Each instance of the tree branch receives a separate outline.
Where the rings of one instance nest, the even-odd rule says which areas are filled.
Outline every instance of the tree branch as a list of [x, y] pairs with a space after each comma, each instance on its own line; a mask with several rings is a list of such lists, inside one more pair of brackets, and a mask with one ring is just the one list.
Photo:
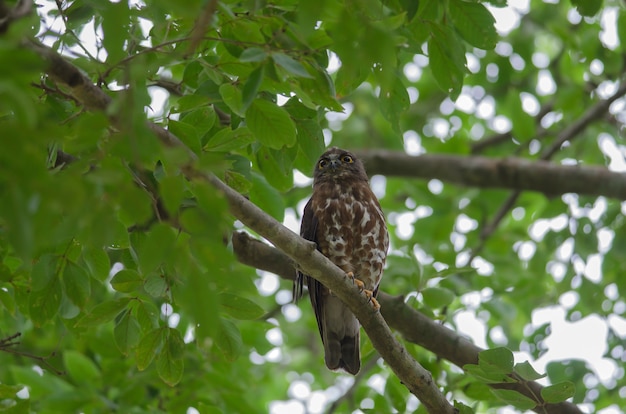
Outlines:
[[229, 187], [213, 175], [200, 172], [191, 172], [192, 178], [206, 180], [223, 193], [229, 204], [231, 213], [240, 221], [271, 242], [297, 263], [302, 271], [321, 282], [343, 301], [359, 320], [373, 345], [400, 380], [422, 403], [430, 413], [453, 413], [458, 412], [445, 398], [432, 378], [431, 374], [412, 358], [406, 350], [395, 338], [379, 312], [373, 310], [367, 299], [341, 270], [317, 250], [315, 244], [305, 240], [281, 224], [237, 192]]
[[381, 174], [389, 177], [434, 178], [455, 184], [485, 188], [496, 188], [537, 191], [549, 196], [553, 196], [569, 193], [577, 193], [583, 195], [603, 196], [622, 200], [626, 200], [626, 174], [613, 172], [604, 167], [560, 165], [544, 161], [531, 161], [520, 158], [507, 158], [497, 159], [480, 156], [464, 156], [448, 154], [429, 154], [418, 156], [411, 156], [399, 151], [378, 150], [354, 151], [364, 162], [369, 174]]
[[[436, 322], [407, 305], [402, 296], [393, 297], [380, 290], [377, 297], [381, 307], [381, 313], [388, 325], [402, 334], [405, 340], [416, 344], [451, 362], [460, 367], [469, 364], [476, 364], [478, 360], [478, 354], [482, 349], [472, 344], [469, 340], [444, 326]], [[234, 253], [241, 263], [263, 270], [269, 271], [287, 280], [293, 280], [296, 272], [294, 262], [285, 254], [279, 250], [243, 232], [235, 232], [232, 237]], [[568, 402], [549, 404], [536, 409], [537, 412], [552, 414], [582, 414], [577, 406]], [[541, 386], [533, 382], [527, 382], [534, 395], [522, 384], [511, 384], [510, 388], [536, 400], [536, 395], [540, 395]]]

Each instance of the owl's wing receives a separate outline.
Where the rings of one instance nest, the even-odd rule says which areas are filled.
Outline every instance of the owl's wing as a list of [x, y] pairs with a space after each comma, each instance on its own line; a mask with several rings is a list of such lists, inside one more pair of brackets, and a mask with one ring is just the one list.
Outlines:
[[[301, 221], [300, 236], [307, 240], [311, 241], [318, 244], [317, 235], [318, 220], [313, 213], [311, 198], [305, 206], [302, 219]], [[307, 286], [311, 289], [308, 279], [315, 280], [300, 272], [302, 271], [297, 271], [296, 277], [293, 289], [293, 297], [295, 301], [303, 295], [303, 287], [306, 277]]]
[[[359, 324], [356, 318], [338, 298], [332, 295], [319, 281], [298, 271], [294, 288], [294, 299], [301, 296], [305, 279], [308, 287], [311, 303], [315, 314], [318, 327], [325, 351], [325, 362], [328, 368], [333, 370], [342, 368], [354, 375], [360, 370], [359, 330]], [[313, 211], [311, 199], [304, 208], [301, 226], [300, 235], [304, 238], [319, 244], [317, 237], [319, 222]]]

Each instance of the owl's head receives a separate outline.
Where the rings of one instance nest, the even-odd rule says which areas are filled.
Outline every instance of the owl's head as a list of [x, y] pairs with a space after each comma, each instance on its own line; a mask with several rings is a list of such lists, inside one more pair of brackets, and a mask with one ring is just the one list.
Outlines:
[[336, 147], [332, 147], [325, 152], [319, 159], [316, 165], [314, 173], [314, 183], [327, 182], [337, 182], [347, 180], [363, 180], [367, 182], [368, 178], [363, 165], [361, 161], [350, 152]]

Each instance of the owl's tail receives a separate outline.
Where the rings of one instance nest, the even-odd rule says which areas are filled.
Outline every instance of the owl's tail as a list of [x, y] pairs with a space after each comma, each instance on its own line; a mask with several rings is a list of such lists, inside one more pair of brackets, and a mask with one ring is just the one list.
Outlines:
[[335, 296], [331, 295], [325, 297], [322, 308], [323, 312], [323, 325], [321, 330], [325, 353], [325, 362], [327, 367], [332, 370], [342, 369], [355, 376], [360, 370], [360, 335], [359, 331], [360, 327], [359, 322], [349, 309]]

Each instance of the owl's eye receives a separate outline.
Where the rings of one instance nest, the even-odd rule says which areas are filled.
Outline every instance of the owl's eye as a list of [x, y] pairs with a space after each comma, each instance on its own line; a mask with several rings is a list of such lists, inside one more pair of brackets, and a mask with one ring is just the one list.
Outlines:
[[318, 168], [321, 169], [325, 168], [327, 166], [328, 162], [326, 159], [321, 159], [318, 164]]
[[343, 155], [341, 158], [342, 162], [347, 163], [352, 163], [354, 162], [353, 158], [349, 155]]

